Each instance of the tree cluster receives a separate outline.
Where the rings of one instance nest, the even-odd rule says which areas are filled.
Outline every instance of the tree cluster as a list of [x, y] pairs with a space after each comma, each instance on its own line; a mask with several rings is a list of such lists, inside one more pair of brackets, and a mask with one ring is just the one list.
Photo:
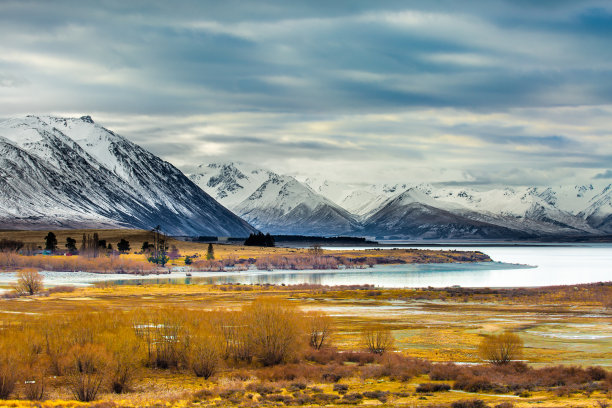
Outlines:
[[264, 235], [261, 231], [256, 234], [252, 234], [245, 240], [244, 245], [247, 246], [275, 247], [275, 241], [273, 237], [268, 233]]

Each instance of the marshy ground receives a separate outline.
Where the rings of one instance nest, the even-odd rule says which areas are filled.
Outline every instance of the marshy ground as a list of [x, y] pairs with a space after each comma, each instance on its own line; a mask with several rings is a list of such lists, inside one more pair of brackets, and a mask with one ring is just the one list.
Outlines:
[[[525, 344], [523, 359], [532, 367], [565, 366], [601, 366], [608, 370], [612, 367], [612, 312], [605, 301], [612, 296], [612, 286], [608, 284], [536, 289], [479, 290], [461, 289], [390, 289], [317, 287], [310, 285], [287, 287], [232, 285], [218, 286], [194, 285], [101, 285], [53, 293], [46, 295], [0, 300], [0, 318], [4, 327], [33, 318], [57, 319], [66, 314], [96, 310], [115, 312], [173, 307], [195, 310], [239, 309], [259, 297], [275, 297], [289, 300], [305, 311], [322, 311], [332, 317], [335, 327], [332, 343], [340, 352], [363, 349], [360, 334], [362, 327], [375, 323], [390, 328], [395, 338], [395, 351], [387, 354], [421, 358], [433, 362], [482, 363], [476, 350], [483, 336], [508, 330], [520, 335]], [[356, 367], [357, 362], [334, 363], [334, 370], [340, 370], [342, 378], [324, 380], [316, 373], [300, 378], [298, 374], [287, 374], [292, 368], [225, 367], [208, 381], [197, 377], [189, 370], [143, 368], [129, 393], [117, 395], [105, 391], [98, 398], [106, 402], [98, 407], [141, 406], [204, 406], [365, 405], [376, 404], [422, 406], [447, 406], [456, 401], [477, 398], [492, 406], [508, 401], [517, 407], [534, 406], [593, 406], [612, 403], [610, 388], [553, 386], [537, 388], [517, 394], [511, 390], [465, 392], [461, 389], [416, 393], [418, 384], [432, 382], [430, 376], [419, 372], [404, 379], [376, 368], [400, 364], [377, 359]], [[50, 389], [45, 403], [7, 402], [8, 406], [84, 406], [80, 403], [70, 401], [71, 395], [64, 387]], [[306, 362], [307, 367], [318, 367], [316, 362]], [[437, 382], [453, 385], [453, 381], [446, 380]]]

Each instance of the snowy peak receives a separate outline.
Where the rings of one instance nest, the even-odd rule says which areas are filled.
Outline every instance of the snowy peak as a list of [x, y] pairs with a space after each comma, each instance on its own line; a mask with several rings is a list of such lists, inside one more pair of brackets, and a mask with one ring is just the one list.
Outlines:
[[226, 163], [212, 163], [205, 165], [199, 165], [194, 173], [189, 176], [192, 181], [221, 203], [229, 208], [233, 208], [255, 192], [259, 185], [268, 179], [270, 172], [245, 163], [237, 162], [230, 162]]
[[216, 202], [173, 166], [135, 144], [95, 123], [90, 117], [66, 118], [29, 116], [0, 122], [1, 179], [0, 184], [0, 220], [8, 227], [20, 228], [123, 227], [149, 228], [161, 224], [167, 233], [183, 235], [220, 235], [245, 236], [254, 231], [252, 227]]
[[190, 175], [191, 180], [260, 230], [277, 234], [329, 235], [348, 234], [356, 230], [359, 226], [354, 216], [331, 200], [319, 194], [307, 185], [290, 176], [282, 175], [249, 164], [236, 162], [214, 163], [199, 166], [194, 174]]

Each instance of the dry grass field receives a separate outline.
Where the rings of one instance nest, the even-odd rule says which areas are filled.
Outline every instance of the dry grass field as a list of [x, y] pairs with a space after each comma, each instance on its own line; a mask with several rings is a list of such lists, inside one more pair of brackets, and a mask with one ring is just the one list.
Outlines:
[[[530, 407], [536, 405], [548, 407], [600, 407], [612, 403], [612, 373], [593, 371], [570, 367], [604, 366], [610, 371], [612, 343], [611, 311], [602, 304], [600, 297], [612, 294], [611, 285], [594, 285], [520, 290], [475, 291], [381, 290], [303, 286], [283, 287], [231, 285], [219, 286], [193, 285], [133, 285], [119, 286], [102, 284], [97, 286], [0, 301], [0, 319], [5, 329], [33, 322], [54, 322], [76, 315], [103, 312], [99, 320], [112, 319], [144, 311], [153, 312], [168, 310], [195, 316], [199, 313], [221, 314], [246, 308], [255, 300], [265, 298], [291, 302], [301, 313], [322, 312], [331, 317], [334, 329], [329, 348], [318, 352], [301, 345], [300, 356], [269, 368], [257, 363], [222, 362], [217, 372], [209, 379], [198, 377], [183, 365], [162, 369], [145, 365], [140, 367], [129, 393], [115, 394], [105, 387], [92, 403], [75, 402], [62, 376], [48, 376], [44, 402], [30, 402], [22, 399], [7, 401], [2, 406], [52, 407], [231, 406], [255, 407], [274, 406], [339, 406], [356, 405], [474, 407]], [[476, 349], [483, 337], [507, 330], [517, 333], [525, 343], [523, 358], [528, 364], [527, 368], [494, 368], [482, 363]], [[395, 348], [381, 357], [365, 353], [361, 335], [362, 329], [373, 325], [389, 328], [395, 340]], [[26, 385], [19, 383], [11, 398], [24, 398]], [[430, 387], [418, 393], [419, 384], [449, 384], [438, 390]], [[460, 365], [449, 368], [443, 362], [475, 363], [479, 366]], [[531, 386], [531, 377], [548, 379], [538, 386]]]

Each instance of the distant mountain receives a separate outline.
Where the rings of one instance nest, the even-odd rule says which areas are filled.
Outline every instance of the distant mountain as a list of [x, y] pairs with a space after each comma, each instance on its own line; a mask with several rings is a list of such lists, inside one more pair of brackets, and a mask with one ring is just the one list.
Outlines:
[[130, 227], [149, 229], [160, 224], [165, 232], [176, 235], [246, 236], [255, 229], [211, 198], [175, 167], [130, 141], [97, 124], [88, 115], [78, 119], [29, 116], [0, 122], [0, 222], [3, 228], [16, 228], [20, 229]]
[[389, 199], [376, 210], [370, 213], [364, 222], [364, 231], [370, 235], [383, 236], [407, 236], [413, 238], [458, 239], [470, 239], [533, 238], [549, 236], [591, 235], [601, 233], [592, 227], [582, 218], [555, 208], [536, 195], [529, 189], [503, 189], [480, 192], [463, 189], [436, 189], [421, 185], [410, 189]]
[[335, 235], [350, 234], [361, 226], [354, 216], [330, 200], [315, 192], [311, 188], [292, 177], [280, 175], [268, 170], [237, 162], [200, 165], [190, 178], [204, 190], [260, 230], [276, 234], [327, 235]]
[[401, 184], [389, 185], [361, 185], [351, 190], [350, 186], [310, 179], [308, 181], [323, 194], [333, 190], [331, 195], [337, 203], [355, 215], [361, 221], [362, 229], [357, 233], [369, 236], [418, 239], [513, 239], [604, 235], [612, 232], [612, 187], [597, 188], [592, 185], [580, 186], [500, 188], [482, 189], [463, 187], [439, 187], [426, 184], [414, 185]]

